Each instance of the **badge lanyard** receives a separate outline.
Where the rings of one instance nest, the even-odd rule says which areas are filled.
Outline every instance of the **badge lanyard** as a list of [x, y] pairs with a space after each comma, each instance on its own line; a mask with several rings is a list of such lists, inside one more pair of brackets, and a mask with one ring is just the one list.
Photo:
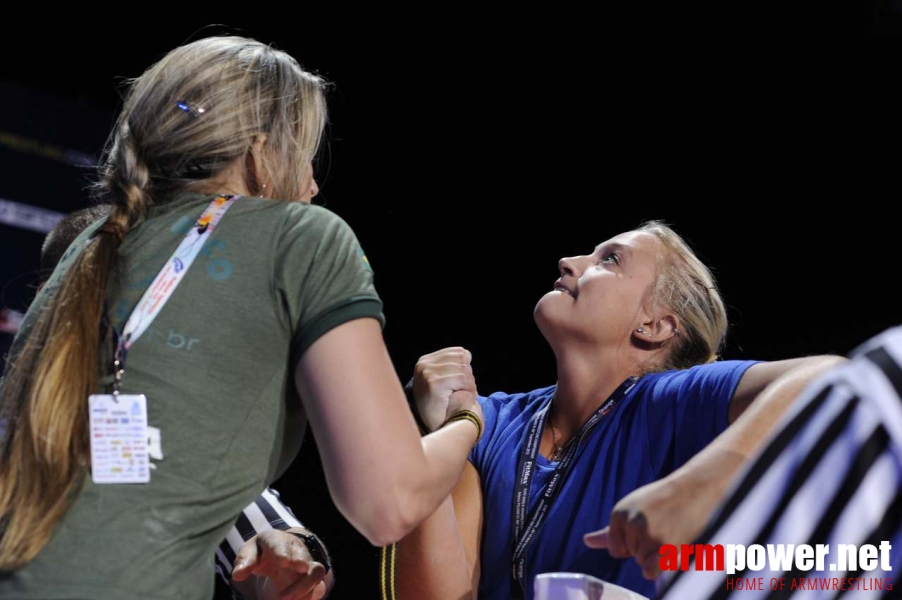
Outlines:
[[544, 524], [551, 507], [557, 498], [570, 471], [581, 441], [634, 386], [638, 378], [630, 377], [620, 385], [610, 397], [591, 417], [571, 440], [568, 448], [539, 498], [536, 506], [527, 518], [527, 510], [532, 482], [535, 473], [536, 461], [551, 402], [535, 414], [530, 421], [525, 440], [519, 456], [513, 506], [512, 557], [512, 575], [521, 598], [525, 597], [526, 565], [525, 555], [527, 550]]
[[113, 329], [116, 336], [115, 348], [113, 394], [94, 394], [88, 397], [89, 423], [91, 446], [91, 473], [93, 481], [98, 484], [121, 484], [148, 483], [150, 479], [150, 454], [158, 459], [162, 458], [159, 441], [159, 431], [148, 426], [146, 397], [142, 394], [120, 394], [121, 383], [124, 372], [126, 356], [130, 348], [148, 328], [170, 298], [222, 217], [238, 197], [219, 196], [207, 207], [145, 292], [123, 328], [121, 335]]
[[218, 223], [239, 196], [219, 196], [206, 208], [145, 292], [120, 333], [116, 332], [117, 341], [114, 357], [114, 372], [113, 395], [119, 395], [127, 352], [146, 330], [158, 315], [182, 280]]

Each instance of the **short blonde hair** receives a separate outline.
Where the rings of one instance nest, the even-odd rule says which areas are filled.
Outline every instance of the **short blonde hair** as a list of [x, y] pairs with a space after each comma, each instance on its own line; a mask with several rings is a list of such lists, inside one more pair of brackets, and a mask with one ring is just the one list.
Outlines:
[[661, 221], [647, 221], [636, 230], [655, 235], [663, 245], [665, 251], [658, 256], [656, 282], [652, 291], [652, 300], [658, 306], [665, 306], [675, 314], [679, 322], [679, 332], [672, 340], [663, 362], [655, 370], [683, 369], [716, 360], [724, 342], [728, 326], [726, 309], [713, 276], [707, 266], [701, 262], [688, 245], [674, 230]]

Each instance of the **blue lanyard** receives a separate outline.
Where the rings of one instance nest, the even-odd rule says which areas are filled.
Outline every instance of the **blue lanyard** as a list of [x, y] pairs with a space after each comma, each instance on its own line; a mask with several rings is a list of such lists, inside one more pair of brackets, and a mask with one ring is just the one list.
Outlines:
[[568, 448], [539, 498], [536, 506], [527, 518], [529, 495], [536, 466], [536, 460], [551, 402], [541, 409], [531, 418], [518, 461], [517, 476], [513, 506], [512, 555], [512, 576], [520, 598], [524, 598], [526, 575], [526, 552], [544, 524], [551, 507], [557, 498], [570, 471], [581, 441], [634, 386], [639, 378], [631, 377], [624, 381], [583, 426], [570, 442]]

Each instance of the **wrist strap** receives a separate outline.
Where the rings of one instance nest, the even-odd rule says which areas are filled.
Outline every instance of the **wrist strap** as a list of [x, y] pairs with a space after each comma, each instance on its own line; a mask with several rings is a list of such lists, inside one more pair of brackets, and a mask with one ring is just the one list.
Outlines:
[[453, 414], [444, 422], [442, 426], [452, 422], [463, 420], [469, 421], [475, 425], [477, 429], [477, 440], [481, 437], [483, 430], [482, 422], [479, 416], [473, 411], [464, 409], [458, 411]]
[[[433, 432], [425, 423], [418, 410], [413, 391], [413, 378], [404, 387], [405, 394], [416, 423], [422, 435], [427, 435]], [[468, 410], [459, 410], [450, 416], [439, 428], [440, 428], [452, 422], [462, 420], [467, 420], [471, 422], [476, 426], [478, 431], [477, 440], [481, 438], [483, 427], [481, 419], [474, 411]]]
[[323, 565], [327, 574], [331, 569], [331, 563], [325, 549], [319, 539], [314, 535], [291, 531], [287, 532], [303, 540], [313, 560]]

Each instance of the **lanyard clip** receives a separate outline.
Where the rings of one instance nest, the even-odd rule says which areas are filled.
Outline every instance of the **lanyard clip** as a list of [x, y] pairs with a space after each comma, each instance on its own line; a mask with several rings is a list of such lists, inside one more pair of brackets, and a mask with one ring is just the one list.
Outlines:
[[113, 362], [114, 372], [113, 390], [112, 393], [115, 399], [120, 393], [121, 384], [124, 371], [124, 364], [122, 358], [122, 354], [123, 344], [117, 344]]

